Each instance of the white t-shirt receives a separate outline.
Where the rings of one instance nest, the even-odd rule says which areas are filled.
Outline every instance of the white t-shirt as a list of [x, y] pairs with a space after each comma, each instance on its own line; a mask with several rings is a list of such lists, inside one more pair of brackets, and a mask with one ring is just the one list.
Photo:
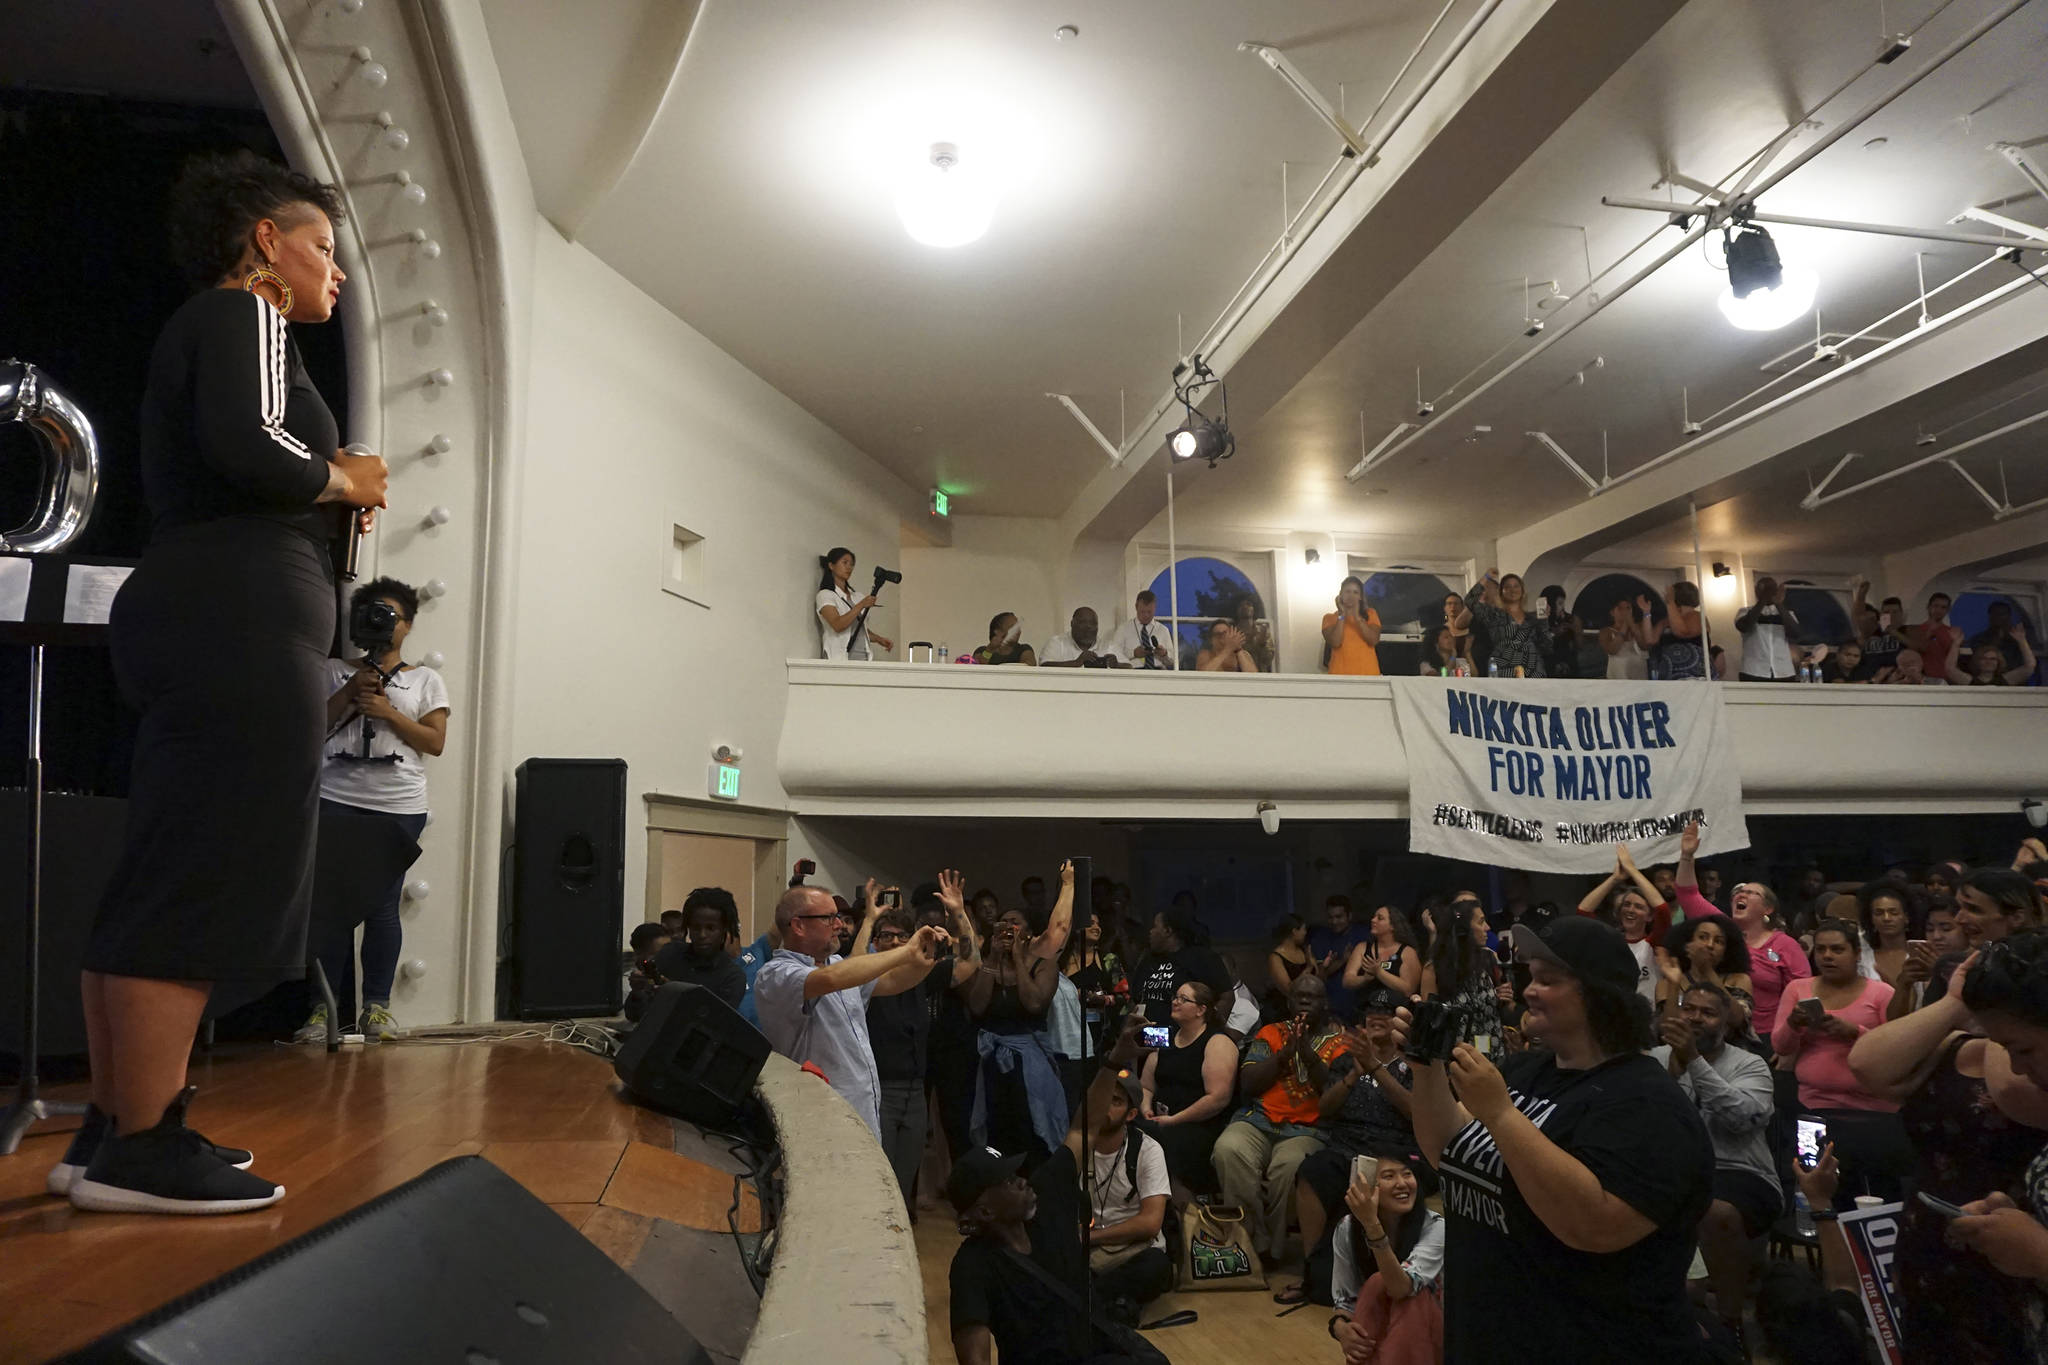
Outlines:
[[848, 651], [848, 643], [858, 624], [858, 615], [844, 629], [835, 631], [823, 615], [821, 609], [830, 606], [841, 612], [853, 611], [855, 603], [860, 600], [849, 588], [843, 591], [832, 588], [822, 588], [816, 594], [814, 610], [821, 633], [824, 659], [866, 659], [870, 658], [869, 641], [870, 628], [860, 628], [860, 638], [854, 645], [852, 655]]
[[1234, 986], [1233, 1003], [1226, 1021], [1226, 1028], [1247, 1038], [1257, 1031], [1260, 1025], [1261, 1013], [1257, 1002], [1248, 986], [1239, 980]]
[[[1074, 643], [1069, 635], [1063, 633], [1052, 638], [1043, 649], [1037, 652], [1037, 658], [1040, 665], [1051, 663], [1068, 663], [1079, 659], [1083, 651]], [[1108, 651], [1109, 647], [1098, 638], [1094, 651], [1099, 654]]]
[[1657, 985], [1659, 978], [1654, 947], [1649, 939], [1645, 939], [1628, 945], [1638, 963], [1639, 973], [1638, 991], [1648, 1002], [1654, 1011], [1657, 1004]]
[[1142, 647], [1141, 630], [1148, 631], [1158, 654], [1152, 661], [1152, 667], [1162, 669], [1176, 669], [1178, 665], [1178, 649], [1172, 633], [1163, 621], [1156, 619], [1142, 628], [1134, 617], [1124, 621], [1113, 634], [1107, 647], [1122, 662], [1139, 669], [1146, 668], [1146, 662], [1137, 658], [1137, 651]]
[[[1353, 1218], [1347, 1213], [1339, 1222], [1333, 1235], [1332, 1299], [1335, 1310], [1347, 1315], [1354, 1310], [1358, 1293], [1366, 1276], [1353, 1254]], [[1422, 1233], [1402, 1264], [1416, 1289], [1435, 1284], [1440, 1276], [1444, 1258], [1444, 1218], [1433, 1211], [1428, 1213]], [[1376, 1258], [1370, 1264], [1377, 1270]]]
[[[322, 750], [321, 797], [363, 809], [394, 814], [422, 814], [428, 812], [427, 779], [421, 756], [414, 747], [400, 739], [389, 724], [371, 720], [369, 754], [372, 760], [395, 756], [396, 762], [354, 761], [336, 755], [361, 756], [364, 718], [351, 709], [343, 723], [329, 735]], [[384, 690], [397, 713], [412, 721], [451, 707], [445, 682], [434, 668], [409, 666], [398, 673]], [[327, 663], [331, 691], [340, 690], [358, 671], [357, 664], [335, 658]]]
[[[1162, 1148], [1157, 1141], [1135, 1129], [1126, 1127], [1126, 1142], [1136, 1140], [1140, 1144], [1137, 1162], [1137, 1181], [1134, 1188], [1129, 1178], [1124, 1147], [1105, 1154], [1090, 1144], [1091, 1168], [1088, 1179], [1096, 1226], [1110, 1226], [1138, 1215], [1144, 1198], [1171, 1195], [1170, 1179]], [[1152, 1239], [1151, 1246], [1164, 1250], [1165, 1242], [1163, 1230]]]

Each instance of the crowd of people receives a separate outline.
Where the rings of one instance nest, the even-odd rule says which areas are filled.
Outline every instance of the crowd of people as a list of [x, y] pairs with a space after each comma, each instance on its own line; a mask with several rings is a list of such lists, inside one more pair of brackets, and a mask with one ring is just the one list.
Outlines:
[[[1917, 685], [2020, 686], [2036, 682], [2037, 657], [2026, 628], [2003, 598], [1987, 605], [1987, 628], [1969, 637], [1948, 621], [1953, 599], [1941, 591], [1929, 596], [1922, 621], [1912, 622], [1896, 596], [1871, 606], [1867, 580], [1855, 580], [1846, 634], [1807, 624], [1785, 600], [1785, 588], [1768, 575], [1755, 580], [1753, 604], [1736, 615], [1733, 651], [1710, 640], [1698, 585], [1684, 579], [1671, 584], [1662, 603], [1646, 594], [1614, 601], [1605, 624], [1592, 628], [1567, 609], [1565, 588], [1550, 584], [1532, 601], [1520, 575], [1490, 570], [1475, 587], [1423, 610], [1411, 627], [1421, 640], [1414, 670], [1421, 675]], [[1026, 641], [1018, 614], [1005, 611], [990, 619], [987, 643], [957, 657], [960, 663], [1075, 668], [1272, 672], [1279, 666], [1274, 631], [1250, 595], [1239, 596], [1229, 612], [1202, 625], [1199, 646], [1184, 649], [1173, 623], [1159, 619], [1156, 594], [1138, 592], [1130, 616], [1108, 633], [1093, 606], [1075, 608], [1065, 630], [1036, 648]], [[1321, 620], [1321, 673], [1375, 677], [1383, 673], [1381, 616], [1367, 601], [1364, 580], [1349, 575]], [[852, 594], [850, 552], [835, 551], [816, 601], [827, 658], [865, 657], [865, 644], [852, 639], [858, 617], [875, 599]]]
[[[1724, 888], [1686, 830], [1677, 863], [1641, 870], [1626, 848], [1573, 912], [1511, 890], [1496, 906], [1463, 887], [1364, 915], [1333, 894], [1315, 925], [1289, 914], [1275, 924], [1264, 960], [1216, 951], [1188, 894], [1146, 917], [1127, 886], [1096, 877], [1078, 914], [1073, 867], [1023, 883], [1014, 907], [950, 869], [908, 895], [870, 881], [851, 903], [806, 884], [788, 890], [763, 938], [742, 949], [733, 898], [715, 887], [694, 891], [673, 921], [635, 931], [636, 986], [697, 980], [743, 1008], [784, 1055], [816, 1066], [876, 1132], [913, 1220], [947, 1201], [965, 1239], [950, 1270], [949, 1326], [961, 1361], [1158, 1360], [1136, 1327], [1144, 1305], [1174, 1287], [1184, 1223], [1214, 1213], [1235, 1221], [1279, 1303], [1327, 1305], [1331, 1361], [1746, 1360], [1756, 1345], [1802, 1365], [1864, 1360], [1869, 1343], [1839, 1214], [1873, 1200], [1904, 1203], [1892, 1285], [1908, 1359], [2047, 1359], [2048, 1337], [2048, 848], [2029, 838], [2009, 868], [1935, 864], [1843, 880], [1807, 867], [1778, 887], [1750, 880]], [[1818, 1252], [1821, 1274], [1764, 1258], [1771, 1237]]]

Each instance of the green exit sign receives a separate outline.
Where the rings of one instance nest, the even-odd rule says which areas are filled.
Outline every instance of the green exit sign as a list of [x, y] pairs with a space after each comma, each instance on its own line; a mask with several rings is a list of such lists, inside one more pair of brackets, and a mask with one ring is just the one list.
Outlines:
[[710, 792], [714, 798], [739, 801], [741, 794], [741, 770], [737, 764], [713, 762], [710, 777]]
[[950, 497], [944, 490], [934, 488], [930, 493], [930, 514], [935, 517], [948, 517], [950, 512]]

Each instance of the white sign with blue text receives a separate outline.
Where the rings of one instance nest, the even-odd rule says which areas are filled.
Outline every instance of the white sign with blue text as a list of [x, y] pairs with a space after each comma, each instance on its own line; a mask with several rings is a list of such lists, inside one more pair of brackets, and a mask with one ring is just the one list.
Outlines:
[[1603, 873], [1613, 869], [1615, 844], [1627, 844], [1638, 865], [1676, 861], [1680, 833], [1690, 821], [1701, 825], [1701, 857], [1750, 846], [1720, 688], [1712, 683], [1397, 677], [1390, 680], [1409, 768], [1411, 852], [1539, 871]]

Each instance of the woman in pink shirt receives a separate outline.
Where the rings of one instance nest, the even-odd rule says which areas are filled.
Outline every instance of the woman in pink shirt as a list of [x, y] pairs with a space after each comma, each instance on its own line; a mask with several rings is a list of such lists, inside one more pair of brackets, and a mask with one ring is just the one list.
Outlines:
[[[1759, 1039], [1772, 1039], [1782, 996], [1789, 981], [1812, 976], [1812, 967], [1796, 939], [1770, 926], [1769, 917], [1779, 909], [1776, 894], [1761, 883], [1741, 883], [1731, 892], [1731, 917], [1741, 931], [1749, 953], [1753, 1003], [1752, 1023]], [[1694, 861], [1699, 842], [1697, 825], [1688, 825], [1681, 835], [1681, 855], [1676, 874], [1677, 900], [1686, 918], [1719, 913], [1713, 905], [1700, 895]]]
[[1814, 959], [1819, 975], [1792, 981], [1784, 988], [1771, 1039], [1781, 1067], [1796, 1070], [1800, 1105], [1807, 1115], [1826, 1121], [1842, 1174], [1838, 1203], [1853, 1208], [1853, 1197], [1864, 1193], [1897, 1199], [1899, 1181], [1913, 1166], [1913, 1151], [1897, 1116], [1898, 1102], [1872, 1093], [1857, 1080], [1849, 1065], [1849, 1052], [1859, 1037], [1883, 1024], [1893, 990], [1888, 984], [1859, 975], [1859, 930], [1849, 921], [1831, 918], [1820, 921], [1814, 936]]

